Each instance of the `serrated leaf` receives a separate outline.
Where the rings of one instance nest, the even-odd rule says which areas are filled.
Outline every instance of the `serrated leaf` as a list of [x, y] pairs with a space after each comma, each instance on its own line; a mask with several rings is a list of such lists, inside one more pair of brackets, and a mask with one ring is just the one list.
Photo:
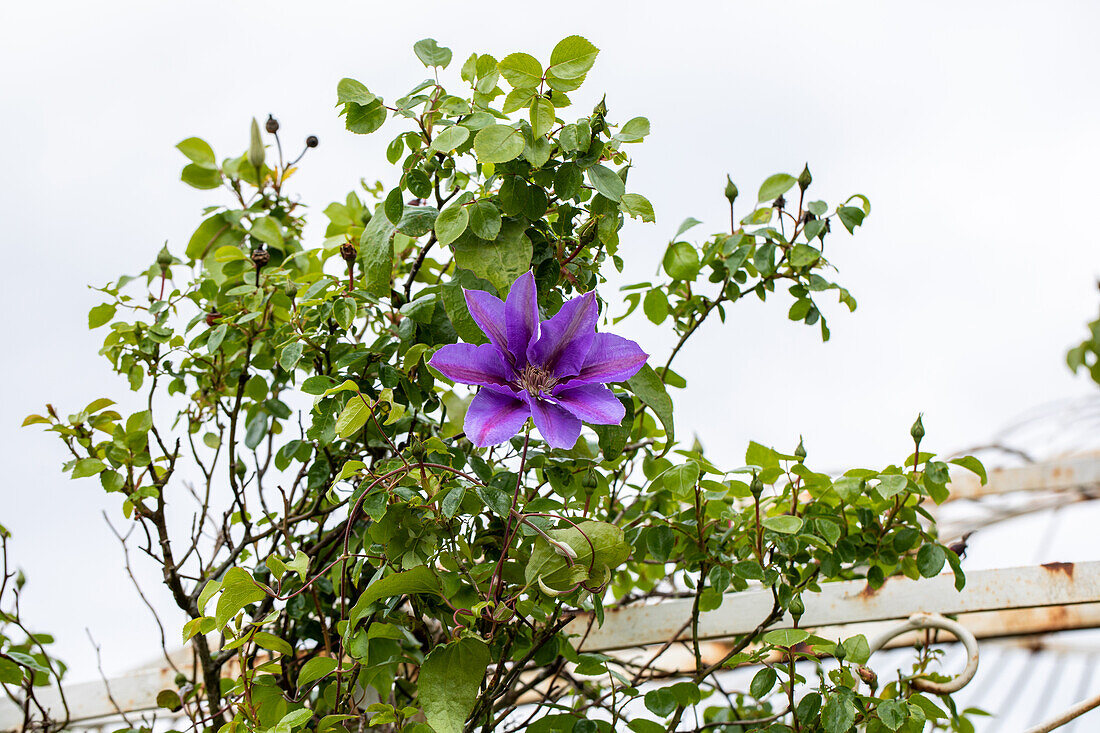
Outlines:
[[493, 124], [482, 129], [475, 135], [473, 147], [478, 160], [483, 163], [503, 163], [513, 160], [521, 154], [526, 146], [524, 135], [519, 130], [505, 125]]
[[543, 68], [535, 57], [525, 53], [514, 53], [506, 56], [499, 62], [498, 67], [500, 74], [515, 89], [526, 89], [538, 87], [542, 80]]

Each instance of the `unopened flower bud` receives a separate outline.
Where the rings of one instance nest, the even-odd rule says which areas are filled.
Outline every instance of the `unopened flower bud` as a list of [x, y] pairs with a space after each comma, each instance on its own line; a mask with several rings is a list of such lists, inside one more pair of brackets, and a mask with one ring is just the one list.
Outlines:
[[314, 135], [309, 135], [306, 139], [305, 143], [307, 148], [316, 148], [319, 143], [318, 137]]
[[262, 247], [256, 249], [251, 252], [250, 259], [257, 268], [261, 268], [266, 265], [267, 265], [270, 260], [270, 255], [268, 251]]
[[803, 170], [797, 179], [800, 190], [804, 193], [812, 181], [812, 177], [808, 168], [808, 164], [806, 164]]
[[833, 655], [838, 661], [843, 661], [847, 655], [847, 651], [843, 645], [838, 642], [835, 647]]
[[273, 117], [270, 113], [265, 124], [265, 128], [268, 133], [274, 134], [278, 132], [280, 126], [277, 120]]
[[170, 254], [165, 246], [159, 251], [157, 258], [157, 264], [162, 268], [160, 269], [165, 270], [173, 263], [173, 258]]
[[758, 475], [754, 472], [750, 485], [750, 490], [754, 497], [758, 498], [761, 496], [763, 489], [763, 484]]
[[878, 683], [877, 675], [873, 671], [868, 668], [860, 665], [856, 670], [858, 675], [872, 690], [877, 689]]
[[730, 204], [732, 205], [737, 197], [739, 192], [729, 175], [727, 175], [727, 182], [724, 193]]
[[598, 104], [594, 107], [593, 112], [596, 115], [602, 117], [606, 116], [607, 112], [606, 97], [605, 95]]
[[287, 296], [289, 298], [293, 300], [296, 296], [298, 292], [298, 288], [296, 284], [292, 281], [288, 281], [284, 287], [284, 292]]
[[222, 316], [222, 314], [215, 309], [206, 314], [205, 321], [208, 326], [213, 327]]
[[265, 159], [265, 152], [264, 145], [262, 140], [259, 126], [255, 118], [252, 118], [250, 142], [248, 157], [250, 164], [257, 169], [263, 166]]
[[346, 241], [340, 245], [339, 251], [341, 258], [350, 265], [356, 260], [357, 254], [357, 249], [351, 241]]
[[789, 603], [788, 610], [792, 616], [796, 621], [805, 613], [805, 606], [800, 596], [794, 596]]
[[919, 443], [925, 435], [925, 430], [922, 421], [922, 413], [921, 413], [911, 427], [910, 433], [913, 440]]
[[794, 452], [795, 457], [800, 461], [804, 461], [807, 455], [802, 436], [800, 436], [800, 441]]

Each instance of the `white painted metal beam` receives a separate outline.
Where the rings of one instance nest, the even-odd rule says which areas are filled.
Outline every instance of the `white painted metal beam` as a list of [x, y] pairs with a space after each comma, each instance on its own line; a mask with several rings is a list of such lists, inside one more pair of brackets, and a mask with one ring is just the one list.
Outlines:
[[[806, 628], [906, 618], [916, 612], [950, 614], [1100, 602], [1100, 562], [1082, 563], [1056, 563], [1040, 566], [979, 571], [968, 574], [966, 588], [955, 591], [953, 574], [915, 581], [904, 578], [890, 578], [878, 591], [870, 589], [863, 580], [823, 584], [821, 593], [804, 594], [805, 612], [799, 624]], [[692, 599], [675, 599], [651, 605], [629, 607], [608, 612], [602, 627], [590, 629], [581, 647], [587, 651], [610, 650], [661, 643], [677, 635], [688, 638], [682, 630], [691, 617]], [[772, 594], [766, 589], [727, 594], [721, 608], [700, 615], [699, 627], [700, 639], [731, 637], [751, 632], [772, 610]], [[574, 621], [568, 629], [582, 637], [588, 626], [587, 616]], [[789, 615], [774, 625], [778, 628], [792, 624]]]
[[1028, 491], [1066, 492], [1071, 491], [1091, 491], [1100, 497], [1100, 458], [1092, 455], [1058, 459], [1010, 468], [997, 468], [989, 471], [987, 484], [982, 486], [977, 476], [964, 470], [957, 470], [949, 485], [951, 499], [979, 499], [986, 496]]

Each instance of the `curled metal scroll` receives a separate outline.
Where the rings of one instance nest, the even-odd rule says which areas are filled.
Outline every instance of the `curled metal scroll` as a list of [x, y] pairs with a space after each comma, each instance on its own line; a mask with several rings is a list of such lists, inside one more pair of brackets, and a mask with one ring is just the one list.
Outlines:
[[972, 633], [960, 624], [940, 615], [922, 612], [911, 615], [906, 622], [883, 633], [869, 645], [872, 653], [880, 649], [893, 638], [912, 631], [931, 628], [935, 628], [947, 631], [953, 635], [964, 645], [968, 656], [966, 665], [963, 671], [950, 681], [940, 683], [917, 677], [911, 681], [912, 686], [919, 690], [939, 694], [944, 694], [956, 692], [972, 680], [976, 673], [979, 659], [978, 642]]

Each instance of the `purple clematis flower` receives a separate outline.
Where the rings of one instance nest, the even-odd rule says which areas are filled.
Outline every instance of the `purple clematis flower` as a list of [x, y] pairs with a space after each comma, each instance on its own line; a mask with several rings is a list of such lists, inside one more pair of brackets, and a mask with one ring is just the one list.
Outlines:
[[579, 437], [582, 421], [594, 424], [620, 424], [626, 412], [621, 402], [605, 384], [627, 380], [639, 371], [648, 356], [635, 342], [617, 335], [595, 332], [598, 315], [594, 292], [568, 300], [554, 317], [540, 322], [534, 276], [529, 270], [512, 284], [506, 302], [484, 291], [466, 290], [465, 295], [470, 314], [491, 342], [479, 345], [461, 343], [442, 346], [428, 363], [452, 381], [481, 387], [466, 412], [464, 427], [467, 436], [476, 446], [483, 447], [504, 442], [521, 430], [530, 416], [548, 444], [556, 448], [571, 448]]

